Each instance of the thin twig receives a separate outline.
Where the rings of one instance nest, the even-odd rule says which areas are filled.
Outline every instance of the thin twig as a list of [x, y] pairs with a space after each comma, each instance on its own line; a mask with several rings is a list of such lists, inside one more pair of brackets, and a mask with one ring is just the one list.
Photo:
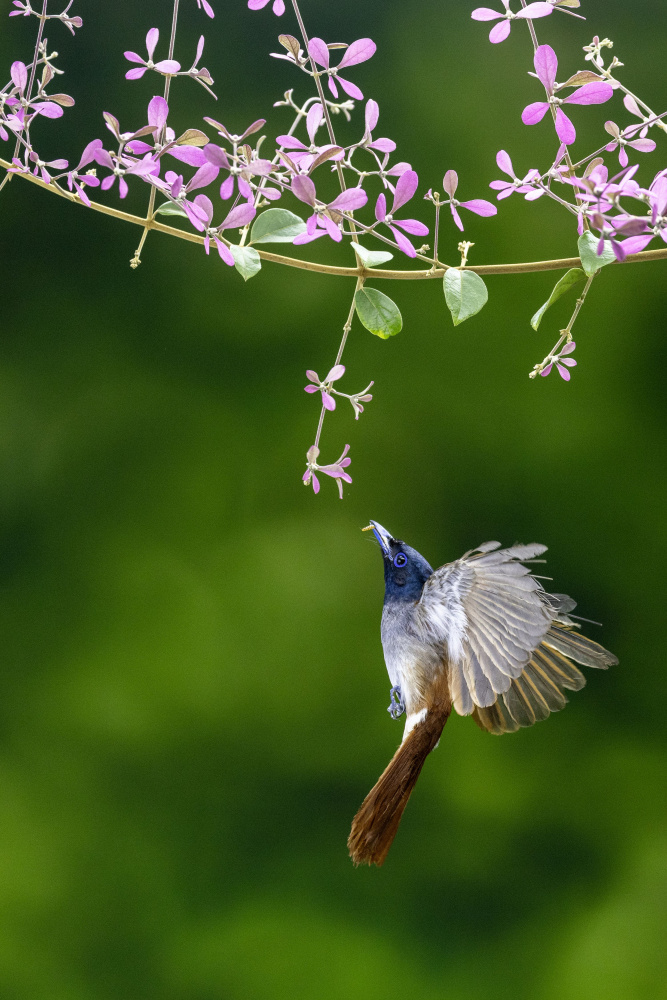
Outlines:
[[[358, 276], [354, 294], [346, 322], [343, 328], [343, 335], [339, 347], [334, 366], [340, 364], [346, 343], [353, 321], [356, 304], [356, 294], [364, 286], [365, 276]], [[315, 447], [319, 447], [320, 440], [326, 409], [323, 404], [321, 410], [316, 435], [314, 443]]]
[[[174, 0], [172, 16], [172, 21], [168, 55], [169, 60], [173, 59], [179, 7], [179, 0]], [[133, 268], [138, 267], [141, 262], [140, 255], [150, 227], [147, 223], [142, 236], [140, 242], [130, 263]], [[153, 220], [156, 194], [156, 189], [152, 184], [149, 199], [146, 218], [148, 222]], [[164, 101], [168, 101], [171, 79], [171, 75], [166, 75], [163, 93]], [[166, 130], [166, 122], [154, 140], [163, 146]]]

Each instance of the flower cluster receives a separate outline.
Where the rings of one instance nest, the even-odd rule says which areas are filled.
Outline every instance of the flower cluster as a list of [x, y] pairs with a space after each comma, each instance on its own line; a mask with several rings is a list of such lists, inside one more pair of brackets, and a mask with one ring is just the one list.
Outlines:
[[[135, 178], [149, 190], [144, 232], [133, 266], [156, 215], [167, 215], [199, 235], [206, 255], [213, 245], [224, 264], [237, 268], [246, 280], [261, 269], [261, 243], [289, 243], [298, 247], [323, 239], [329, 246], [349, 240], [354, 248], [356, 288], [335, 362], [324, 379], [309, 369], [305, 391], [320, 398], [321, 410], [315, 442], [308, 452], [304, 481], [319, 492], [318, 472], [336, 480], [342, 497], [342, 483], [350, 482], [348, 444], [337, 463], [318, 465], [324, 415], [335, 410], [337, 397], [349, 400], [357, 420], [369, 401], [372, 382], [360, 393], [348, 394], [335, 387], [347, 371], [340, 360], [355, 316], [366, 329], [385, 340], [402, 327], [400, 311], [390, 298], [368, 284], [376, 267], [392, 259], [395, 251], [430, 268], [420, 276], [433, 276], [439, 269], [441, 209], [446, 207], [455, 228], [463, 232], [462, 209], [484, 218], [497, 214], [497, 206], [484, 199], [458, 200], [459, 176], [452, 168], [443, 173], [442, 196], [429, 188], [423, 196], [435, 211], [432, 249], [414, 239], [428, 236], [432, 228], [406, 208], [420, 189], [420, 178], [411, 163], [396, 157], [397, 142], [378, 133], [380, 109], [377, 99], [363, 95], [364, 64], [376, 55], [376, 43], [367, 36], [347, 43], [307, 37], [296, 2], [294, 8], [302, 37], [280, 34], [281, 52], [270, 54], [289, 63], [309, 92], [297, 99], [293, 87], [273, 107], [288, 109], [293, 120], [278, 127], [274, 146], [268, 143], [262, 116], [237, 133], [210, 116], [177, 134], [169, 124], [169, 87], [178, 78], [189, 78], [215, 97], [212, 76], [201, 63], [206, 39], [200, 35], [192, 61], [176, 58], [176, 3], [168, 46], [159, 52], [160, 31], [152, 26], [145, 37], [145, 54], [126, 50], [129, 82], [154, 74], [164, 92], [153, 97], [134, 127], [124, 131], [113, 113], [102, 115], [113, 141], [92, 138], [72, 169], [64, 158], [44, 159], [34, 145], [38, 121], [58, 119], [75, 102], [67, 93], [52, 93], [54, 79], [61, 74], [42, 31], [49, 19], [60, 21], [73, 35], [83, 22], [70, 14], [73, 0], [58, 14], [47, 14], [48, 0], [36, 11], [29, 0], [13, 0], [9, 16], [37, 17], [39, 26], [32, 62], [13, 61], [7, 84], [0, 89], [0, 141], [15, 143], [2, 188], [10, 174], [32, 174], [41, 184], [97, 209], [89, 190], [114, 191], [124, 200]], [[566, 382], [574, 365], [571, 330], [594, 274], [606, 263], [643, 251], [656, 237], [667, 244], [667, 169], [659, 170], [648, 184], [640, 182], [632, 156], [656, 151], [649, 131], [667, 131], [666, 113], [656, 114], [617, 78], [618, 58], [605, 62], [612, 43], [596, 36], [584, 50], [589, 67], [558, 83], [558, 59], [551, 45], [537, 43], [536, 27], [555, 11], [572, 15], [580, 0], [529, 2], [512, 11], [509, 0], [500, 0], [503, 9], [475, 8], [471, 19], [494, 23], [488, 39], [495, 45], [508, 38], [513, 24], [526, 26], [532, 47], [534, 76], [544, 91], [544, 99], [526, 105], [521, 116], [524, 125], [535, 125], [550, 116], [558, 149], [546, 169], [531, 168], [518, 176], [508, 153], [500, 149], [495, 162], [506, 178], [489, 183], [499, 203], [517, 193], [530, 202], [547, 196], [571, 215], [578, 235], [582, 266], [563, 278], [532, 322], [536, 330], [546, 308], [585, 275], [588, 279], [571, 320], [552, 351], [531, 373], [546, 376], [555, 368]], [[463, 259], [444, 273], [445, 299], [455, 324], [474, 316], [489, 297], [482, 278], [465, 266], [472, 242], [458, 243]], [[624, 106], [600, 130], [599, 149], [573, 163], [572, 150], [577, 138], [570, 108], [606, 103], [622, 93]], [[270, 7], [278, 17], [286, 14], [285, 0], [246, 0], [251, 12]], [[346, 144], [337, 138], [333, 123], [338, 115], [352, 124]], [[604, 154], [617, 154], [621, 170], [610, 177]], [[196, 0], [197, 8], [210, 18], [215, 16], [210, 0]], [[375, 238], [381, 250], [370, 251], [358, 237]], [[623, 108], [634, 120], [622, 122]]]

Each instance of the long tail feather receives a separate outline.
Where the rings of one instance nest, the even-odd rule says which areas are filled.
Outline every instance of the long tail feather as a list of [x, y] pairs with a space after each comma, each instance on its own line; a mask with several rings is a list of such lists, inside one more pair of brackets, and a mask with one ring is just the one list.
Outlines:
[[448, 703], [431, 706], [423, 720], [416, 725], [401, 745], [376, 784], [366, 797], [353, 821], [348, 841], [349, 854], [355, 864], [383, 865], [397, 831], [404, 810], [428, 754], [436, 747], [452, 707]]

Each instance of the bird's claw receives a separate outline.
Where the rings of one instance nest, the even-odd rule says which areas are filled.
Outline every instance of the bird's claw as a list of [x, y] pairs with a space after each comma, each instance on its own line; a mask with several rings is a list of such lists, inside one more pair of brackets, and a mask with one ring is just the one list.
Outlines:
[[396, 685], [390, 689], [390, 704], [387, 710], [393, 719], [398, 719], [401, 715], [405, 713], [406, 709], [400, 685]]

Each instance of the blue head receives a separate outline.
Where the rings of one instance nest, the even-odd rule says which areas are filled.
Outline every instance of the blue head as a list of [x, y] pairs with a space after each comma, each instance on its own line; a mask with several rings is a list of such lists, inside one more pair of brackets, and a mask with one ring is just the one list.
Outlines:
[[385, 590], [385, 604], [389, 601], [418, 601], [424, 584], [434, 571], [424, 558], [413, 548], [400, 540], [394, 538], [377, 522], [371, 520], [370, 525], [380, 546], [384, 564]]

